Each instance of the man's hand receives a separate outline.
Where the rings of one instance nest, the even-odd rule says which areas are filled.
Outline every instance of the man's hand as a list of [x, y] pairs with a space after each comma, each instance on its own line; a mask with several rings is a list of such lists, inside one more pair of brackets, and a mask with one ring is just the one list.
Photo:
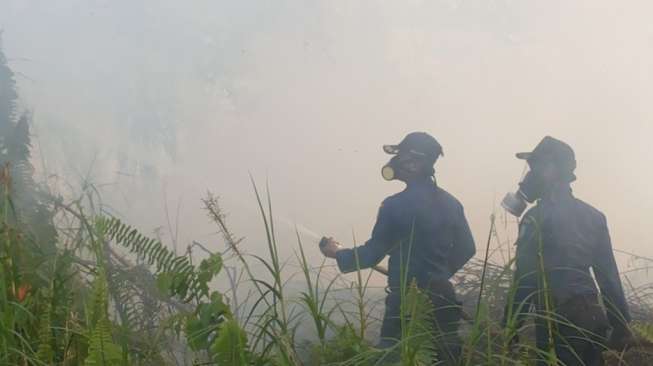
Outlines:
[[319, 246], [322, 254], [328, 258], [336, 258], [336, 253], [343, 248], [341, 245], [331, 237], [324, 237], [319, 241]]

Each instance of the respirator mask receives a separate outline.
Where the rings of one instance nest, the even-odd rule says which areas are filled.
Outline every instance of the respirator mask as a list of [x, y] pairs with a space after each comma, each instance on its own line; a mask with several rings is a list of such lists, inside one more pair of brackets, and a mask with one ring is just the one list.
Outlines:
[[409, 174], [414, 172], [415, 167], [408, 165], [412, 162], [417, 162], [416, 158], [417, 159], [423, 159], [423, 154], [416, 153], [411, 151], [410, 153], [402, 155], [395, 155], [387, 164], [383, 166], [381, 173], [383, 178], [387, 181], [391, 181], [397, 179], [399, 173], [404, 173]]
[[386, 165], [384, 165], [381, 171], [382, 177], [387, 181], [391, 181], [397, 178], [397, 171], [402, 169], [401, 166], [401, 162], [398, 155], [392, 158]]
[[[430, 164], [432, 172], [429, 175], [434, 175], [433, 167], [439, 156], [443, 155], [441, 146], [433, 137], [426, 133], [422, 132], [414, 132], [409, 134], [397, 145], [383, 145], [383, 151], [388, 154], [394, 155], [387, 164], [382, 167], [381, 174], [384, 180], [389, 181], [411, 177], [420, 173], [420, 169], [426, 169]], [[429, 173], [428, 170], [423, 173]]]
[[511, 214], [517, 217], [521, 217], [530, 202], [532, 203], [541, 198], [545, 193], [547, 185], [546, 179], [536, 170], [530, 170], [524, 177], [519, 184], [519, 189], [515, 192], [510, 192], [506, 195], [500, 205]]
[[557, 184], [568, 183], [573, 182], [576, 178], [573, 172], [576, 168], [575, 154], [572, 148], [568, 144], [547, 135], [535, 148], [532, 152], [521, 153], [517, 153], [516, 157], [522, 160], [526, 160], [530, 169], [519, 184], [519, 188], [516, 192], [507, 194], [501, 203], [502, 207], [515, 216], [520, 217], [526, 209], [528, 203], [532, 203], [542, 198]]

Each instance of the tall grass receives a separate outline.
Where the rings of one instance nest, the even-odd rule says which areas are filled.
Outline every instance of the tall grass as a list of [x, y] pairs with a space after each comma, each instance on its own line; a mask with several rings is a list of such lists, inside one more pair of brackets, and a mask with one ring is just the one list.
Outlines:
[[[407, 365], [429, 364], [437, 357], [435, 344], [439, 341], [425, 326], [429, 321], [425, 315], [432, 311], [425, 308], [428, 304], [420, 303], [421, 291], [410, 283], [408, 278], [402, 277], [400, 290], [402, 301], [401, 321], [402, 325], [402, 339], [390, 350], [377, 350], [370, 346], [366, 333], [370, 326], [370, 316], [368, 295], [370, 272], [359, 270], [355, 272], [351, 287], [356, 322], [352, 322], [351, 313], [334, 294], [341, 290], [335, 287], [337, 275], [327, 276], [325, 262], [316, 267], [311, 267], [306, 258], [304, 246], [300, 235], [296, 232], [297, 240], [296, 259], [299, 263], [305, 290], [298, 293], [298, 303], [302, 305], [304, 314], [280, 319], [274, 323], [264, 323], [266, 327], [275, 324], [279, 329], [273, 334], [285, 334], [282, 342], [284, 350], [277, 344], [284, 364], [295, 362], [314, 364], [376, 365], [389, 363]], [[541, 351], [535, 347], [531, 333], [535, 325], [531, 321], [523, 326], [518, 314], [524, 312], [528, 302], [533, 299], [526, 299], [516, 313], [508, 311], [505, 324], [501, 324], [497, 310], [514, 297], [517, 282], [511, 279], [512, 258], [506, 263], [498, 264], [492, 263], [487, 256], [485, 261], [473, 260], [458, 277], [464, 279], [460, 286], [464, 289], [463, 297], [469, 299], [475, 296], [472, 310], [476, 316], [466, 318], [467, 323], [461, 331], [465, 340], [463, 365], [485, 364], [490, 365], [522, 365], [533, 364], [539, 359], [553, 365], [558, 361], [553, 347]], [[286, 312], [288, 308], [279, 305], [292, 303], [281, 279], [283, 268], [280, 264], [278, 244], [274, 235], [272, 210], [269, 200], [270, 194], [266, 192], [267, 202], [263, 202], [256, 186], [253, 185], [266, 231], [270, 260], [254, 257], [266, 265], [271, 280], [265, 287], [269, 289], [265, 294], [271, 298], [270, 303]], [[558, 317], [548, 296], [546, 277], [540, 276], [541, 286], [544, 290], [533, 295], [540, 296], [545, 308], [533, 315], [546, 326], [551, 341], [554, 337], [557, 327], [561, 325], [572, 326], [567, 320]], [[315, 347], [309, 351], [311, 357], [303, 357], [294, 336], [299, 321], [308, 317], [316, 340]], [[334, 345], [341, 347], [343, 338], [347, 341], [346, 348], [359, 350], [358, 354], [348, 357], [339, 358], [330, 353], [347, 352], [333, 349]], [[498, 238], [493, 216], [488, 237], [488, 254], [492, 238]], [[265, 279], [250, 277], [251, 283], [260, 283]], [[291, 354], [294, 350], [295, 360], [283, 355], [284, 352]], [[543, 273], [540, 240], [540, 269], [539, 273]], [[521, 335], [519, 343], [513, 342], [517, 335]], [[273, 312], [274, 317], [280, 317], [281, 313]], [[242, 324], [246, 329], [253, 324]], [[259, 297], [254, 304], [263, 302]], [[398, 358], [392, 357], [391, 353], [398, 354]], [[278, 344], [280, 337], [272, 342]]]
[[[55, 255], [40, 254], [40, 245], [14, 224], [10, 190], [4, 189], [0, 238], [0, 364], [15, 365], [280, 365], [284, 366], [339, 365], [430, 365], [440, 358], [438, 344], [446, 337], [431, 328], [433, 312], [428, 296], [407, 276], [408, 268], [402, 264], [400, 294], [401, 339], [390, 349], [376, 349], [368, 335], [379, 326], [374, 303], [384, 295], [371, 286], [371, 271], [358, 269], [352, 276], [341, 276], [324, 260], [314, 265], [308, 260], [306, 244], [296, 229], [293, 257], [283, 258], [280, 249], [290, 247], [278, 240], [269, 189], [262, 193], [252, 180], [265, 238], [265, 252], [253, 254], [229, 229], [218, 198], [210, 194], [203, 200], [209, 218], [218, 228], [226, 245], [224, 251], [214, 253], [198, 243], [189, 245], [184, 256], [177, 256], [158, 241], [149, 239], [123, 224], [105, 216], [88, 194], [70, 204], [56, 203], [66, 228], [61, 228]], [[509, 309], [502, 324], [504, 305], [514, 297], [518, 279], [512, 279], [512, 260], [497, 263], [492, 261], [492, 252], [507, 244], [498, 241], [495, 222], [491, 220], [485, 260], [473, 259], [454, 279], [458, 294], [465, 304], [465, 319], [460, 331], [464, 341], [461, 365], [534, 365], [538, 358], [553, 366], [558, 361], [554, 349], [538, 350], [532, 340], [533, 320], [523, 323], [519, 315], [527, 305], [527, 300], [514, 313]], [[636, 315], [638, 334], [653, 341], [650, 329], [653, 317], [650, 287], [632, 288], [630, 299]], [[552, 303], [546, 301], [547, 291], [533, 295], [542, 297], [543, 309], [532, 316], [545, 324], [552, 340], [558, 326], [574, 326], [557, 316]], [[231, 296], [215, 290], [209, 282], [216, 276], [228, 280]], [[629, 353], [610, 355], [612, 364], [623, 364], [634, 357]], [[262, 265], [263, 273], [253, 271], [254, 265]], [[542, 288], [547, 289], [547, 278], [541, 277]], [[244, 290], [248, 296], [234, 300]], [[410, 257], [411, 244], [409, 240], [406, 252]]]

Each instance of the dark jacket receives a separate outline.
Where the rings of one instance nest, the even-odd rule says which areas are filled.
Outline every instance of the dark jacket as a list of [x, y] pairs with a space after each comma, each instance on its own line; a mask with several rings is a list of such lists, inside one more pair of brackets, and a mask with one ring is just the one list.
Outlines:
[[575, 198], [569, 186], [565, 186], [539, 202], [525, 214], [520, 224], [517, 246], [515, 280], [517, 285], [516, 294], [512, 305], [513, 315], [519, 306], [524, 306], [529, 303], [542, 306], [544, 279], [553, 304], [562, 304], [579, 295], [598, 295], [597, 289], [590, 272], [592, 268], [607, 310], [612, 327], [631, 320], [612, 249], [606, 218], [601, 212], [584, 202]]
[[386, 255], [390, 255], [388, 283], [391, 289], [399, 287], [401, 270], [405, 271], [409, 279], [416, 278], [418, 286], [425, 287], [431, 279], [448, 279], [464, 265], [475, 253], [475, 244], [465, 217], [463, 207], [458, 200], [435, 184], [430, 178], [416, 183], [409, 184], [405, 190], [386, 199], [382, 204], [370, 239], [362, 246], [352, 249], [345, 249], [337, 252], [337, 263], [343, 273], [371, 267], [379, 263]]

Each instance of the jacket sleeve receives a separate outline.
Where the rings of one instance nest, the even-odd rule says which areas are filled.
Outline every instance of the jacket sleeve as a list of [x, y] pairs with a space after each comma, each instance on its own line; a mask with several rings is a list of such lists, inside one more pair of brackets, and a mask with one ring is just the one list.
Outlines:
[[598, 284], [607, 310], [608, 318], [612, 327], [616, 329], [621, 329], [631, 320], [626, 298], [625, 297], [613, 251], [606, 219], [602, 215], [599, 230], [599, 235], [596, 249], [593, 260], [593, 269]]
[[386, 200], [381, 206], [372, 233], [371, 237], [364, 245], [351, 249], [343, 249], [337, 252], [336, 257], [338, 266], [341, 272], [346, 273], [355, 271], [358, 269], [364, 269], [369, 268], [379, 263], [388, 253], [396, 243], [396, 230], [394, 230], [394, 214], [392, 205]]
[[458, 206], [456, 214], [456, 219], [454, 229], [453, 241], [448, 261], [449, 269], [452, 276], [454, 274], [459, 270], [475, 255], [476, 251], [474, 239], [465, 216], [463, 206]]

